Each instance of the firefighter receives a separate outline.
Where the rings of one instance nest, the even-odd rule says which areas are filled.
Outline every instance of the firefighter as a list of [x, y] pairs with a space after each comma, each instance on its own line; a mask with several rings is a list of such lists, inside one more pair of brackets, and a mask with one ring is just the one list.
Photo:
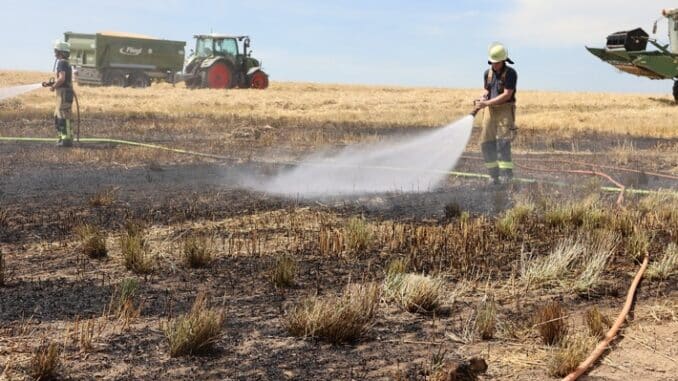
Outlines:
[[55, 125], [58, 135], [58, 146], [69, 147], [73, 145], [72, 124], [71, 118], [72, 114], [73, 93], [72, 82], [72, 69], [68, 60], [70, 53], [70, 44], [57, 39], [54, 45], [54, 52], [56, 59], [55, 69], [56, 79], [50, 87], [50, 91], [55, 91], [57, 101], [54, 115]]
[[505, 46], [499, 43], [493, 43], [489, 48], [488, 64], [492, 66], [485, 71], [483, 77], [485, 90], [483, 96], [476, 101], [476, 110], [487, 108], [482, 115], [481, 149], [484, 157], [485, 164], [490, 176], [490, 183], [496, 185], [510, 183], [513, 177], [513, 163], [511, 157], [511, 142], [515, 137], [517, 130], [515, 126], [516, 96], [517, 72], [511, 67], [507, 65], [515, 63], [508, 57], [508, 52]]

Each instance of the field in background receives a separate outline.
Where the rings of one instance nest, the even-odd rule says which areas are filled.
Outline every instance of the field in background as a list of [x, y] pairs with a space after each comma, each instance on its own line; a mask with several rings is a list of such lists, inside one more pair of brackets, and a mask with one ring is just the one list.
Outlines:
[[[486, 186], [483, 179], [450, 177], [433, 192], [418, 194], [388, 194], [339, 199], [289, 200], [243, 189], [238, 183], [243, 174], [272, 175], [282, 168], [270, 162], [294, 160], [320, 149], [336, 149], [355, 142], [372, 142], [443, 125], [468, 113], [477, 90], [431, 89], [306, 84], [273, 82], [269, 90], [190, 90], [161, 83], [145, 89], [79, 87], [83, 136], [120, 138], [218, 154], [229, 160], [217, 160], [112, 144], [87, 145], [66, 150], [39, 143], [0, 143], [0, 380], [35, 379], [38, 371], [78, 379], [147, 379], [162, 374], [175, 379], [300, 380], [345, 379], [450, 380], [454, 371], [477, 375], [481, 379], [554, 379], [587, 352], [622, 306], [626, 289], [644, 254], [652, 260], [623, 336], [590, 376], [603, 379], [669, 380], [678, 371], [675, 338], [678, 333], [678, 199], [675, 195], [678, 172], [678, 108], [665, 96], [519, 92], [517, 161], [517, 175], [570, 185], [534, 184], [499, 190]], [[0, 136], [52, 137], [53, 94], [44, 89], [0, 103]], [[627, 186], [661, 192], [650, 196], [627, 194], [622, 208], [615, 205], [616, 193], [602, 192], [599, 186], [611, 184], [600, 178], [547, 171], [569, 168], [602, 170]], [[456, 170], [484, 173], [476, 132]], [[0, 72], [0, 86], [43, 82], [47, 73]], [[186, 340], [189, 331], [200, 332], [204, 349]], [[484, 374], [470, 358], [483, 358], [489, 366]], [[575, 161], [615, 167], [591, 167]]]

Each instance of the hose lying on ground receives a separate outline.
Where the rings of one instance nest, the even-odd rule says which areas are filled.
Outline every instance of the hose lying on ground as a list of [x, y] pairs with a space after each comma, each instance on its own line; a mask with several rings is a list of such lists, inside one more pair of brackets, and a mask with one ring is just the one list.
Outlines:
[[607, 349], [612, 341], [615, 339], [631, 308], [637, 287], [649, 263], [649, 257], [646, 255], [639, 270], [636, 275], [629, 289], [624, 307], [617, 318], [615, 322], [605, 336], [588, 357], [571, 373], [566, 376], [562, 381], [572, 381], [576, 380], [588, 370]]

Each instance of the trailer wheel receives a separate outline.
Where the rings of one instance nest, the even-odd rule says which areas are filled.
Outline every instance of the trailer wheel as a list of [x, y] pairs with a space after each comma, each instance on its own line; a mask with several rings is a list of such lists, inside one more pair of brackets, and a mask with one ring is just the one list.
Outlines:
[[260, 89], [265, 89], [268, 87], [269, 83], [268, 79], [268, 75], [262, 71], [257, 71], [251, 75], [250, 82], [250, 86], [251, 88]]
[[127, 79], [125, 75], [122, 71], [113, 70], [106, 73], [104, 79], [104, 83], [106, 86], [125, 87], [127, 86]]
[[131, 87], [138, 88], [144, 88], [150, 86], [151, 84], [150, 78], [144, 73], [142, 72], [138, 72], [140, 73], [133, 73], [129, 79], [129, 83]]
[[678, 103], [678, 81], [674, 81], [673, 90], [674, 101], [677, 103]]
[[214, 89], [221, 89], [228, 88], [232, 87], [233, 73], [229, 66], [222, 62], [217, 62], [210, 66], [207, 70], [205, 77], [204, 75], [203, 87], [206, 87]]

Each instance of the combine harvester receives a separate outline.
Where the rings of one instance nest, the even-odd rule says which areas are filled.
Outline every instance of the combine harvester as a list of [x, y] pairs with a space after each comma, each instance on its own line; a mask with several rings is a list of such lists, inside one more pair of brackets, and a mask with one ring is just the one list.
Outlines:
[[262, 70], [260, 61], [251, 57], [250, 40], [248, 36], [206, 35], [195, 35], [196, 42], [195, 49], [185, 60], [185, 42], [159, 39], [142, 35], [105, 32], [93, 34], [66, 32], [63, 39], [71, 44], [71, 52], [70, 61], [75, 67], [74, 77], [78, 84], [144, 88], [151, 85], [153, 79], [176, 83], [184, 80], [188, 88], [210, 88], [221, 89], [234, 87], [264, 89], [268, 87], [268, 75]]
[[[669, 79], [674, 80], [673, 91], [674, 100], [678, 103], [678, 9], [664, 9], [662, 14], [668, 21], [669, 44], [662, 45], [652, 38], [641, 28], [613, 33], [607, 37], [607, 43], [605, 48], [595, 48], [587, 47], [589, 52], [620, 70], [628, 73], [653, 79]], [[648, 41], [658, 50], [646, 50]], [[652, 32], [655, 34], [658, 26], [656, 21]]]

